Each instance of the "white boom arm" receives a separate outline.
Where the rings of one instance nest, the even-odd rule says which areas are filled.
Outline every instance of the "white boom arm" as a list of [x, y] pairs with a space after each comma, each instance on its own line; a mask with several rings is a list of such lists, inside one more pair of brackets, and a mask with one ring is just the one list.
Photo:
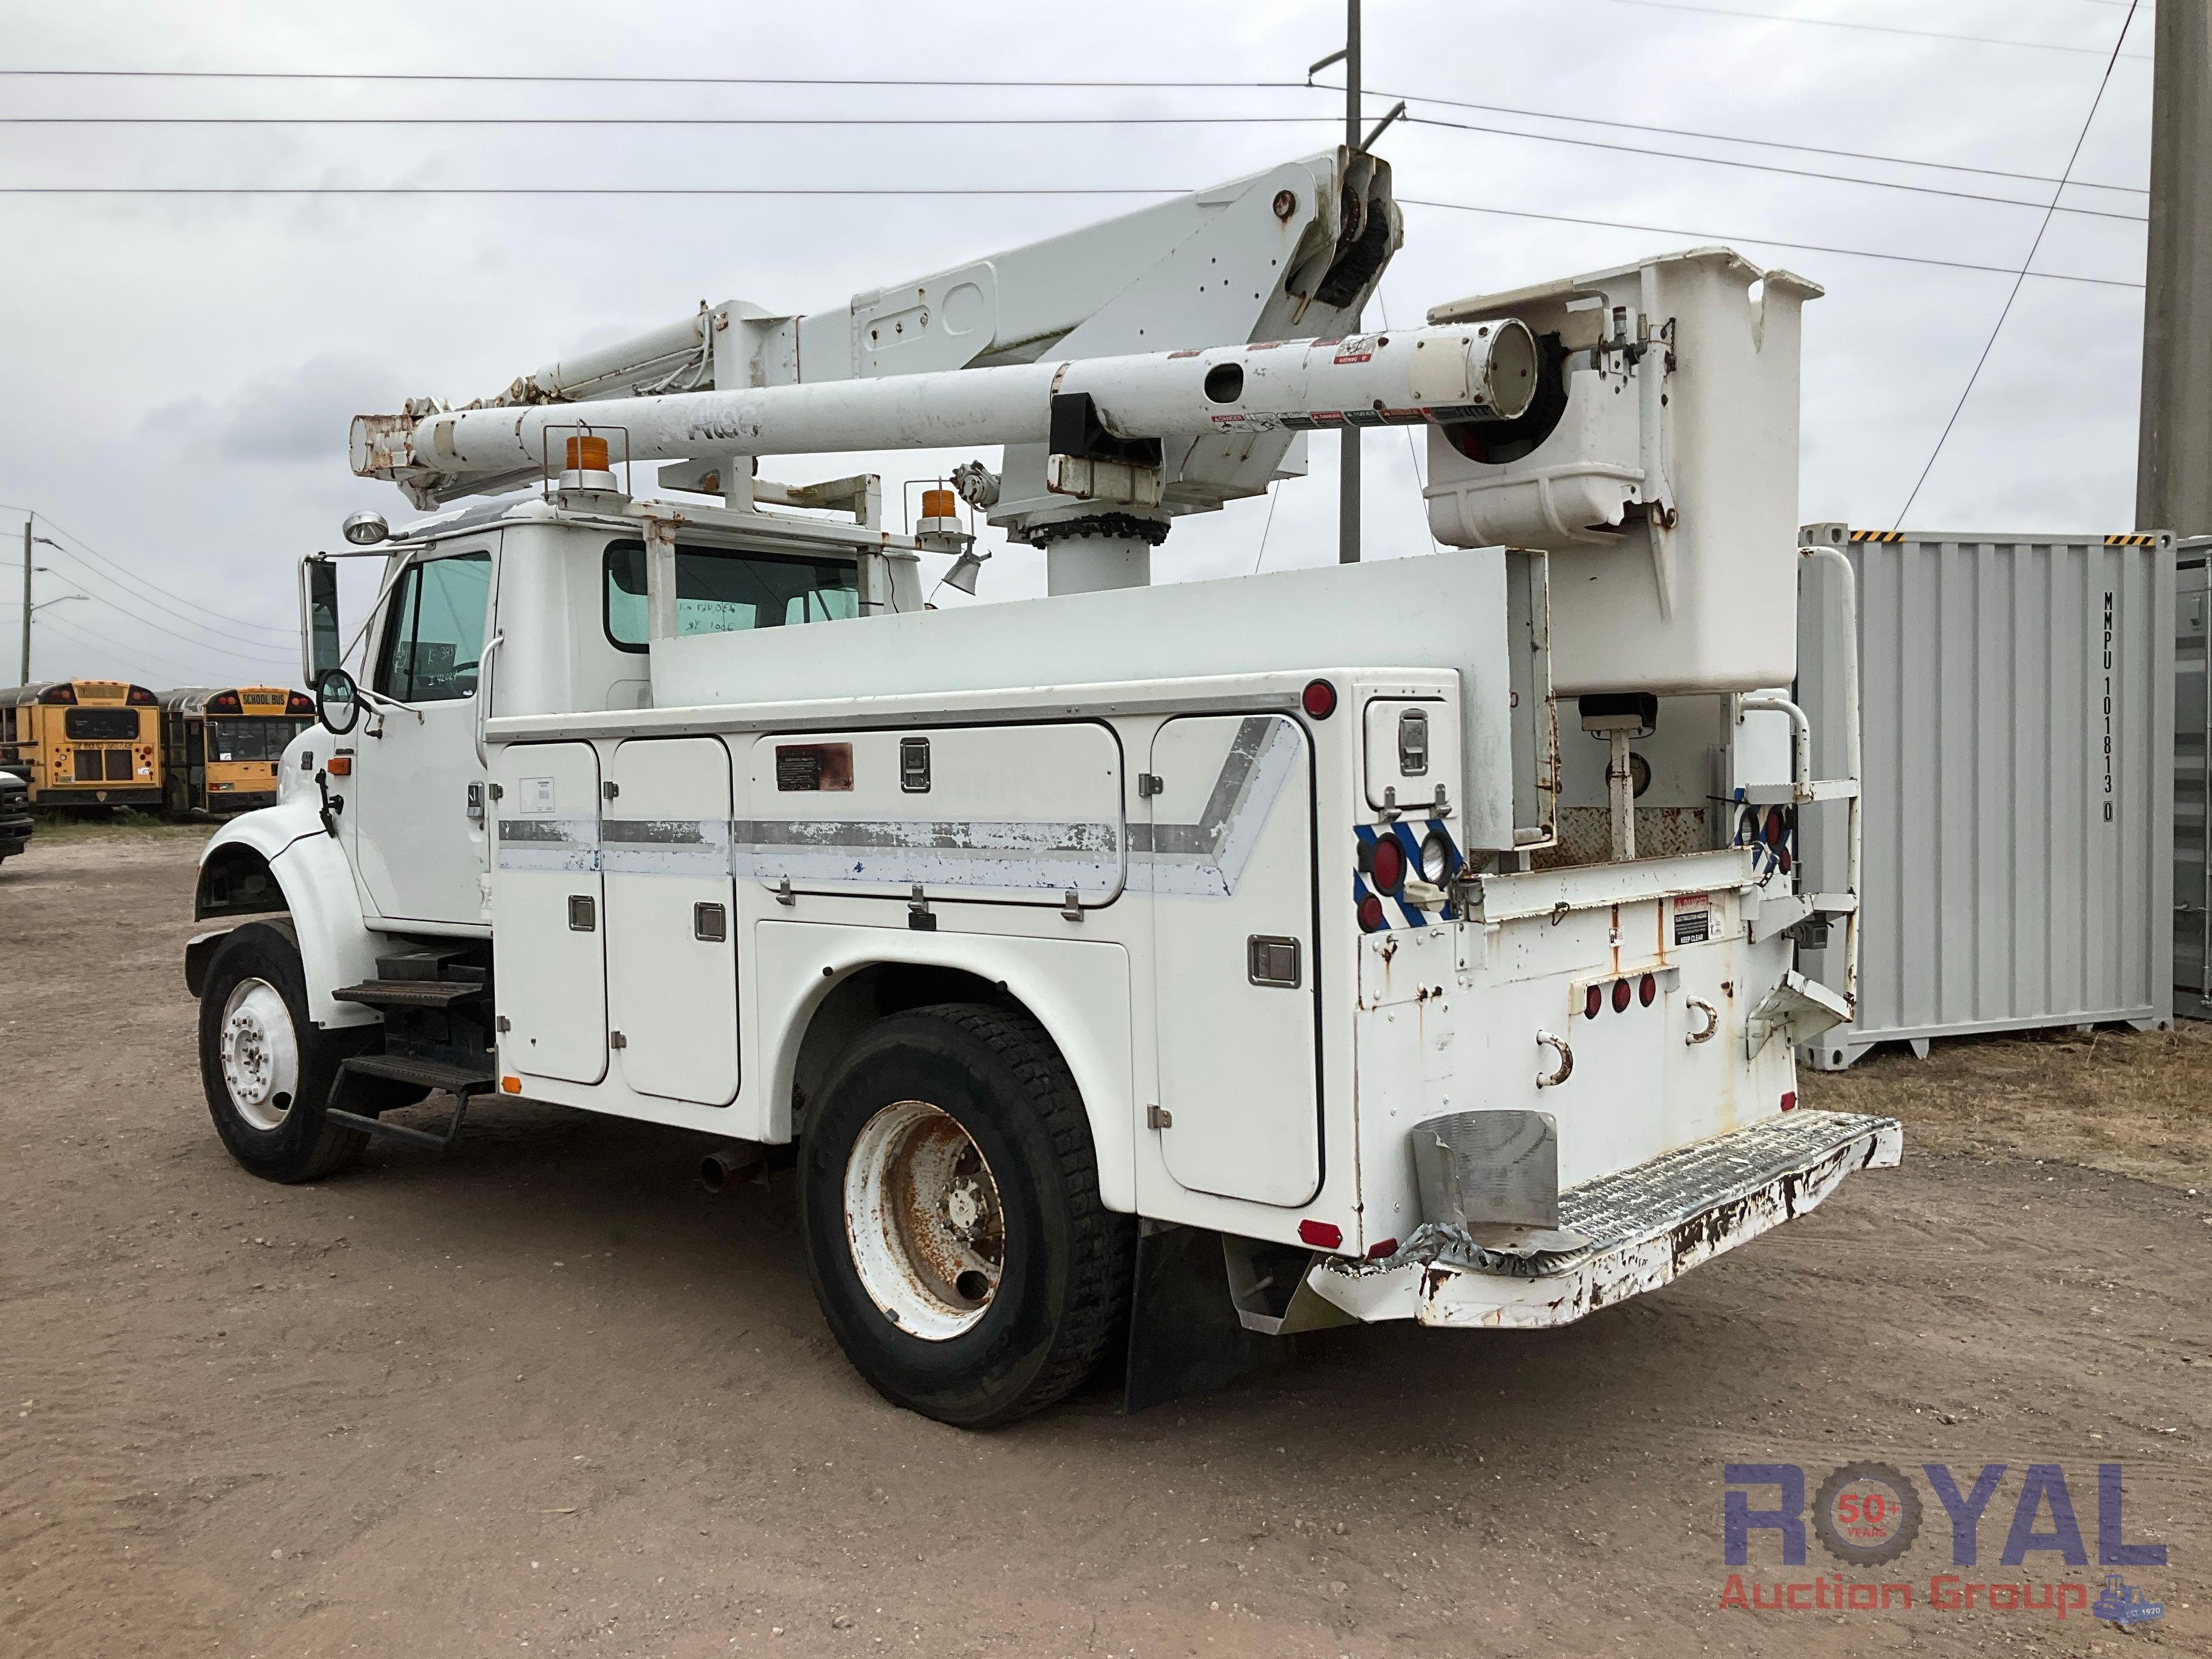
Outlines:
[[[1385, 162], [1340, 148], [907, 283], [857, 295], [840, 311], [781, 316], [734, 301], [623, 343], [549, 364], [467, 410], [554, 410], [605, 400], [779, 388], [1008, 365], [1336, 334], [1356, 326], [1361, 308], [1402, 237]], [[350, 442], [355, 471], [398, 483], [418, 507], [537, 481], [541, 457], [511, 453], [501, 470], [457, 469], [414, 443], [424, 417], [448, 411], [441, 400], [411, 399], [401, 414], [356, 416]], [[1265, 489], [1284, 459], [1290, 433], [1194, 439], [1165, 458], [1165, 512], [1200, 510]], [[1020, 526], [1027, 513], [1066, 507], [1044, 488], [1044, 450], [1010, 454], [997, 521]], [[745, 450], [664, 455], [708, 464]]]
[[738, 391], [716, 391], [555, 406], [455, 411], [426, 416], [410, 435], [410, 450], [453, 478], [504, 475], [551, 453], [556, 468], [562, 436], [586, 432], [609, 436], [612, 454], [642, 460], [1003, 444], [1048, 444], [1054, 453], [1144, 470], [1161, 464], [1145, 441], [1220, 434], [1257, 434], [1354, 426], [1501, 421], [1520, 417], [1534, 396], [1540, 356], [1526, 325], [1505, 319], [1340, 340], [1245, 345]]

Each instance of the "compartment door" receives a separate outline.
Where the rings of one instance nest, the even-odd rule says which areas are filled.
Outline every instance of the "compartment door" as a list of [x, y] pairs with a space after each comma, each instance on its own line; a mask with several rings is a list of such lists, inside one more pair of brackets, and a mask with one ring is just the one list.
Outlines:
[[739, 1079], [734, 897], [730, 850], [732, 772], [729, 754], [717, 738], [626, 739], [615, 750], [609, 770], [616, 791], [604, 809], [601, 857], [607, 901], [611, 1024], [623, 1035], [617, 1069], [623, 1080], [639, 1093], [708, 1105], [727, 1105], [736, 1096]]
[[1160, 781], [1150, 801], [1149, 854], [1132, 862], [1132, 886], [1141, 879], [1152, 890], [1160, 1102], [1170, 1121], [1158, 1133], [1170, 1175], [1188, 1189], [1285, 1206], [1306, 1202], [1320, 1188], [1322, 1174], [1318, 1083], [1319, 1002], [1316, 958], [1313, 798], [1309, 751], [1303, 729], [1285, 716], [1190, 716], [1166, 722], [1155, 736], [1149, 769]]
[[493, 780], [497, 788], [492, 903], [495, 999], [510, 1027], [498, 1040], [503, 1072], [593, 1085], [606, 1073], [607, 1031], [603, 902], [598, 862], [600, 775], [597, 753], [589, 743], [508, 744], [494, 759]]

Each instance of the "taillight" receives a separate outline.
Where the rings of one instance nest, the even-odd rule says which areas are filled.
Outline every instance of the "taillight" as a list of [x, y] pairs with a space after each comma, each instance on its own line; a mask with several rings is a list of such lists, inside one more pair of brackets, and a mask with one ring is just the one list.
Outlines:
[[1401, 846], [1394, 835], [1379, 837], [1373, 852], [1370, 874], [1372, 884], [1382, 892], [1395, 892], [1401, 886], [1407, 872], [1407, 860]]
[[1338, 702], [1337, 690], [1328, 680], [1317, 678], [1307, 684], [1301, 695], [1301, 705], [1308, 716], [1316, 720], [1327, 720], [1335, 711]]
[[1363, 931], [1370, 933], [1382, 930], [1385, 924], [1384, 907], [1380, 898], [1370, 893], [1359, 901], [1357, 908], [1358, 921]]
[[1638, 1000], [1641, 1006], [1650, 1007], [1655, 1000], [1656, 993], [1656, 976], [1647, 973], [1640, 980], [1638, 989]]
[[1603, 993], [1599, 986], [1593, 984], [1587, 988], [1583, 1012], [1586, 1018], [1595, 1019], [1600, 1014], [1603, 1003]]
[[1617, 1012], [1625, 1012], [1630, 1004], [1631, 992], [1628, 981], [1625, 978], [1614, 981], [1611, 999], [1613, 1010]]
[[1308, 1218], [1299, 1222], [1298, 1235], [1303, 1243], [1317, 1249], [1332, 1249], [1339, 1248], [1342, 1242], [1342, 1231], [1334, 1224]]

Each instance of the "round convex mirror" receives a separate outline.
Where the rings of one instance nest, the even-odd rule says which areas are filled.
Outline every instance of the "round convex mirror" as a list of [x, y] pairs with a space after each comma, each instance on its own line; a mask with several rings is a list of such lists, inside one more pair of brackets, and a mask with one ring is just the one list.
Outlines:
[[342, 735], [350, 732], [360, 719], [361, 702], [356, 683], [350, 674], [342, 668], [326, 670], [316, 685], [316, 710], [319, 721], [332, 733]]

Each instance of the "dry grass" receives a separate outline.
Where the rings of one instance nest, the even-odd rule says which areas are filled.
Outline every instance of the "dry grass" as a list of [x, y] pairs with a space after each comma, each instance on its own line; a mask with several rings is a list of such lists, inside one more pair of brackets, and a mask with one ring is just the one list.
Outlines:
[[2185, 1188], [2212, 1188], [2212, 1024], [2185, 1021], [2172, 1033], [2103, 1028], [2082, 1036], [2071, 1030], [1937, 1040], [1923, 1062], [1901, 1047], [1871, 1054], [1842, 1074], [1801, 1073], [1801, 1091], [1808, 1106], [1896, 1115], [1906, 1125], [1908, 1148], [2067, 1162]]

